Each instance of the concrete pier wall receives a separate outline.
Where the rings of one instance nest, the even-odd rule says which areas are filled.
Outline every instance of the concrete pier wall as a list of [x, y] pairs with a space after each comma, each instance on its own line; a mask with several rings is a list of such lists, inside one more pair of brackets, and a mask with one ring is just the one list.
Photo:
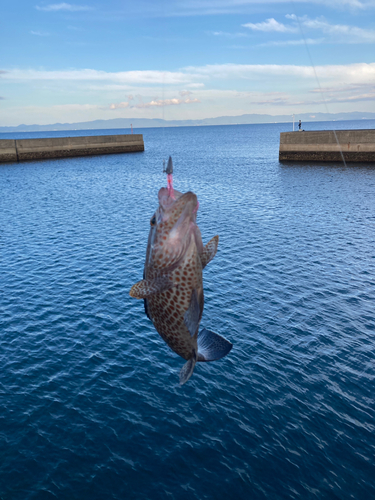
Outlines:
[[9, 162], [34, 160], [82, 156], [144, 151], [144, 143], [142, 134], [133, 134], [129, 135], [116, 135], [54, 138], [34, 139], [0, 140], [0, 162]]
[[336, 131], [337, 141], [333, 131], [302, 131], [280, 133], [279, 161], [329, 161], [338, 162], [342, 161], [341, 150], [346, 162], [375, 162], [375, 129], [367, 129], [365, 130], [342, 130]]
[[15, 144], [15, 140], [0, 140], [0, 162], [13, 162], [17, 161], [17, 157]]

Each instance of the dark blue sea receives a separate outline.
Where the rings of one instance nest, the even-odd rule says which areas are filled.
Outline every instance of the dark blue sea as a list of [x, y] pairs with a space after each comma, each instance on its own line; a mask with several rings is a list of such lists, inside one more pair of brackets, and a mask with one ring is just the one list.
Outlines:
[[[0, 165], [0, 500], [106, 500], [337, 499], [372, 500], [375, 493], [375, 164], [278, 163], [279, 132], [291, 130], [291, 124], [271, 124], [135, 130], [144, 134], [146, 152]], [[177, 376], [184, 361], [168, 348], [145, 315], [142, 302], [129, 298], [129, 289], [142, 275], [150, 218], [157, 206], [157, 192], [166, 182], [161, 161], [173, 157], [175, 189], [195, 191], [200, 203], [198, 219], [204, 243], [219, 233], [219, 252], [204, 272], [205, 308], [201, 325], [227, 337], [234, 345], [229, 355], [218, 362], [197, 364], [191, 380], [180, 388]], [[92, 131], [1, 134], [1, 138], [125, 133], [129, 131]], [[335, 123], [335, 128], [375, 128], [375, 121]], [[326, 123], [303, 124], [306, 130], [328, 128]]]

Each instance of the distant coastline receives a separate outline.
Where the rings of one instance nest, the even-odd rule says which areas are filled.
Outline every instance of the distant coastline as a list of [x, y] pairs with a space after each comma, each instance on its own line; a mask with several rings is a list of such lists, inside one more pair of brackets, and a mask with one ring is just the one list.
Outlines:
[[[200, 120], [171, 120], [155, 119], [133, 118], [120, 118], [105, 120], [96, 120], [84, 122], [70, 123], [59, 123], [43, 125], [27, 125], [23, 124], [16, 126], [0, 126], [0, 133], [21, 132], [84, 130], [126, 129], [130, 128], [130, 124], [137, 128], [173, 127], [196, 126], [221, 125], [258, 124], [273, 123], [292, 123], [292, 114], [288, 115], [245, 114], [238, 116], [225, 116]], [[375, 113], [369, 112], [351, 112], [349, 113], [319, 113], [311, 114], [307, 113], [295, 114], [296, 119], [305, 122], [340, 121], [353, 120], [375, 120]]]

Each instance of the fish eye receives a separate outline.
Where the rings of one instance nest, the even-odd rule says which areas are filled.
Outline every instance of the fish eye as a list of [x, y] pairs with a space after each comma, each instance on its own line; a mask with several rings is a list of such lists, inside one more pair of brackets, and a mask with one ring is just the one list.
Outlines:
[[153, 226], [155, 226], [156, 222], [156, 217], [155, 215], [151, 218], [150, 223], [150, 225]]

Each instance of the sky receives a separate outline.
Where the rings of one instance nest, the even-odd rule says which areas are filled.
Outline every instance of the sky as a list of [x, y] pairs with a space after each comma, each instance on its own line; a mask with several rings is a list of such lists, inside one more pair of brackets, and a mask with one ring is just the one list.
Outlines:
[[375, 0], [135, 0], [76, 0], [15, 0], [1, 3], [0, 11], [0, 125], [71, 123], [98, 119], [129, 118], [199, 119], [253, 113], [277, 115], [328, 112], [375, 111]]

